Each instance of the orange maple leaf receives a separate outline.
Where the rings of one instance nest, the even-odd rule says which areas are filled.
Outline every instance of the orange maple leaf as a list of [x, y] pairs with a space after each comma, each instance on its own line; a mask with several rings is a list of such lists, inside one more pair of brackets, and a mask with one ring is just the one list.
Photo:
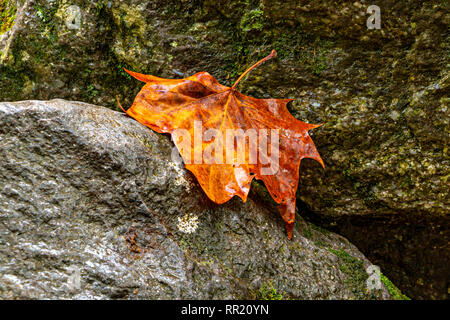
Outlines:
[[[244, 95], [236, 90], [236, 86], [245, 75], [254, 68], [265, 61], [276, 56], [275, 49], [271, 54], [253, 65], [241, 75], [232, 87], [223, 86], [207, 72], [200, 72], [184, 79], [166, 79], [124, 70], [138, 80], [145, 82], [144, 86], [136, 97], [132, 106], [126, 110], [118, 103], [124, 112], [138, 121], [159, 133], [170, 133], [185, 163], [185, 167], [193, 173], [209, 198], [220, 205], [237, 195], [245, 202], [250, 189], [250, 185], [253, 178], [263, 181], [272, 197], [279, 205], [279, 211], [286, 225], [288, 237], [291, 240], [295, 216], [295, 194], [298, 186], [300, 161], [304, 158], [312, 158], [325, 165], [307, 131], [321, 125], [308, 124], [294, 118], [287, 109], [287, 104], [293, 99], [258, 99]], [[241, 147], [243, 140], [244, 154]], [[227, 138], [225, 146], [223, 137]]]

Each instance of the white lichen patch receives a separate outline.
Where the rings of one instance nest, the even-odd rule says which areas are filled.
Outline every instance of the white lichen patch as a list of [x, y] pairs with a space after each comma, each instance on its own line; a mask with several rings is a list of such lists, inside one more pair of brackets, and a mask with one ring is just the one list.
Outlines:
[[394, 110], [395, 111], [393, 111], [389, 114], [392, 120], [397, 121], [399, 119], [400, 115], [400, 113]]
[[80, 7], [76, 5], [71, 5], [66, 9], [65, 16], [65, 23], [68, 29], [75, 30], [77, 30], [81, 28], [81, 18], [82, 16]]
[[198, 216], [194, 214], [187, 214], [182, 217], [178, 217], [178, 224], [177, 226], [180, 231], [184, 233], [188, 233], [189, 234], [194, 232], [197, 230], [199, 222], [198, 220]]
[[188, 181], [185, 178], [186, 169], [184, 168], [184, 164], [182, 159], [178, 152], [178, 151], [175, 146], [172, 150], [171, 158], [172, 156], [172, 162], [168, 163], [170, 164], [168, 165], [174, 169], [176, 174], [175, 185], [178, 186], [184, 186], [188, 192], [190, 189], [190, 185]]

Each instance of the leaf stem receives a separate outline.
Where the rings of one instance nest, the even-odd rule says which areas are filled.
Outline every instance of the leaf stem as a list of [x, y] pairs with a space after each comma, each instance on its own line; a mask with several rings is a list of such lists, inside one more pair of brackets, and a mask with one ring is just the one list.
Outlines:
[[237, 80], [231, 88], [233, 91], [237, 85], [244, 76], [256, 67], [266, 61], [274, 57], [276, 57], [276, 52], [275, 50], [271, 50], [273, 51], [269, 55], [257, 62], [245, 71]]

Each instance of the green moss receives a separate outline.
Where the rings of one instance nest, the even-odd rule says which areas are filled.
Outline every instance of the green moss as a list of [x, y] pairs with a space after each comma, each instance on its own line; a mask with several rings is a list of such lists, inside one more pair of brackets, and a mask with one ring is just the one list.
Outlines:
[[314, 57], [314, 62], [311, 68], [312, 73], [316, 75], [319, 75], [322, 71], [326, 69], [327, 66], [326, 61], [326, 56], [322, 53], [321, 53], [316, 57]]
[[107, 6], [106, 1], [107, 0], [100, 0], [95, 3], [95, 5], [96, 15], [100, 15], [103, 9]]
[[27, 79], [23, 73], [19, 74], [17, 70], [5, 65], [0, 65], [0, 100], [13, 99], [18, 101], [21, 97], [21, 93], [25, 84]]
[[39, 30], [42, 36], [46, 37], [52, 44], [56, 44], [57, 37], [56, 26], [61, 23], [61, 18], [56, 16], [58, 9], [58, 4], [54, 3], [50, 3], [49, 5], [45, 5], [33, 4], [33, 8], [35, 11], [37, 16], [41, 22], [39, 26]]
[[217, 221], [214, 225], [214, 226], [218, 231], [222, 231], [224, 229], [224, 225], [225, 226], [223, 221], [221, 220]]
[[317, 247], [322, 248], [326, 247], [327, 246], [326, 243], [320, 240], [316, 240], [315, 242], [314, 240], [314, 243]]
[[241, 30], [245, 33], [253, 30], [258, 31], [262, 31], [262, 30], [264, 26], [264, 18], [263, 16], [264, 12], [260, 9], [259, 8], [246, 12], [244, 15], [241, 20], [240, 25]]
[[305, 44], [305, 35], [302, 30], [302, 29], [297, 26], [292, 27], [292, 32], [287, 32], [283, 29], [273, 29], [266, 33], [264, 40], [272, 42], [272, 47], [277, 50], [277, 55], [280, 59], [291, 58], [295, 58], [299, 60], [303, 61], [302, 57], [305, 56], [305, 48], [301, 47]]
[[345, 281], [357, 299], [362, 299], [367, 298], [366, 294], [367, 290], [366, 286], [366, 282], [368, 278], [368, 275], [364, 267], [363, 261], [360, 260], [352, 256], [342, 249], [336, 250], [328, 247], [328, 250], [340, 258], [341, 263], [339, 267], [340, 271], [347, 275], [347, 279]]
[[132, 80], [132, 77], [126, 72], [125, 72], [124, 68], [128, 69], [132, 69], [129, 65], [123, 62], [118, 64], [117, 64], [116, 68], [120, 76], [121, 76], [129, 80]]
[[309, 239], [312, 238], [312, 232], [310, 228], [306, 228], [304, 231], [304, 237]]
[[313, 74], [317, 76], [321, 74], [325, 70], [328, 68], [328, 61], [327, 57], [331, 49], [334, 45], [332, 41], [327, 40], [323, 40], [319, 37], [313, 40], [308, 38], [309, 45], [304, 49], [304, 53], [299, 56], [300, 61], [305, 65], [307, 70], [308, 70]]
[[252, 293], [252, 294], [256, 300], [281, 300], [283, 299], [283, 295], [278, 293], [269, 280], [268, 282], [263, 284], [260, 289]]
[[16, 15], [17, 7], [16, 9], [15, 1], [1, 0], [0, 1], [0, 34], [2, 34], [6, 32], [12, 28], [14, 24]]
[[181, 239], [178, 244], [179, 244], [180, 248], [186, 253], [190, 247], [190, 243], [184, 239]]
[[94, 85], [90, 84], [89, 84], [85, 91], [85, 94], [90, 98], [96, 97], [98, 95], [99, 91], [96, 89], [95, 89]]
[[44, 6], [41, 6], [36, 4], [34, 7], [36, 11], [36, 14], [39, 18], [44, 24], [50, 24], [52, 21], [53, 16], [56, 11], [57, 10], [52, 10]]
[[[111, 67], [111, 77], [109, 81], [112, 83], [116, 83], [118, 87], [119, 86], [127, 89], [128, 94], [124, 94], [120, 95], [121, 101], [120, 101], [123, 106], [131, 106], [135, 94], [140, 90], [141, 86], [141, 82], [137, 81], [124, 71], [124, 68], [131, 70], [137, 70], [126, 62], [122, 61], [116, 54], [112, 48], [109, 52], [108, 60]], [[105, 103], [105, 106], [114, 110], [121, 110], [114, 99], [109, 103]]]
[[312, 228], [313, 229], [325, 235], [331, 234], [330, 233], [330, 231], [314, 224], [312, 223], [310, 223], [310, 224]]
[[387, 277], [381, 273], [380, 272], [380, 276], [381, 280], [389, 292], [391, 296], [394, 300], [410, 300], [410, 298], [403, 294]]

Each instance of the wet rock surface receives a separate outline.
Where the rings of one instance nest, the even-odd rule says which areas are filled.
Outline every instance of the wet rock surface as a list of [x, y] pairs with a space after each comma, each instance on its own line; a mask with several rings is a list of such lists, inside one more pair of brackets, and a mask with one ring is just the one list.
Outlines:
[[109, 1], [22, 0], [8, 2], [8, 10], [2, 10], [0, 84], [0, 101], [60, 98], [85, 101], [118, 110], [115, 99], [117, 93], [125, 106], [130, 105], [142, 84], [123, 73], [122, 68], [169, 78], [180, 78], [205, 70], [229, 86], [249, 66], [276, 48], [279, 57], [254, 70], [238, 87], [243, 93], [259, 98], [293, 98], [289, 111], [301, 121], [325, 124], [311, 133], [326, 165], [325, 170], [311, 160], [302, 161], [298, 200], [303, 215], [315, 223], [348, 237], [410, 296], [416, 298], [448, 298], [450, 251], [448, 247], [450, 232], [448, 177], [450, 170], [448, 151], [449, 135], [448, 87], [449, 83], [449, 1], [378, 1], [381, 17], [381, 29], [369, 30], [366, 24], [370, 2], [240, 0], [223, 2], [190, 0], [184, 1], [157, 0], [145, 3], [137, 0]]
[[314, 226], [298, 217], [292, 242], [286, 238], [283, 222], [276, 209], [260, 202], [252, 195], [245, 204], [238, 198], [220, 206], [209, 201], [192, 176], [171, 158], [172, 145], [168, 137], [156, 134], [124, 114], [93, 105], [56, 99], [49, 101], [26, 101], [0, 104], [0, 284], [0, 298], [155, 299], [201, 299], [262, 298], [269, 283], [283, 299], [378, 299], [391, 297], [382, 283], [380, 290], [369, 291], [366, 284], [369, 274], [365, 271], [371, 264], [356, 247], [340, 236]]

